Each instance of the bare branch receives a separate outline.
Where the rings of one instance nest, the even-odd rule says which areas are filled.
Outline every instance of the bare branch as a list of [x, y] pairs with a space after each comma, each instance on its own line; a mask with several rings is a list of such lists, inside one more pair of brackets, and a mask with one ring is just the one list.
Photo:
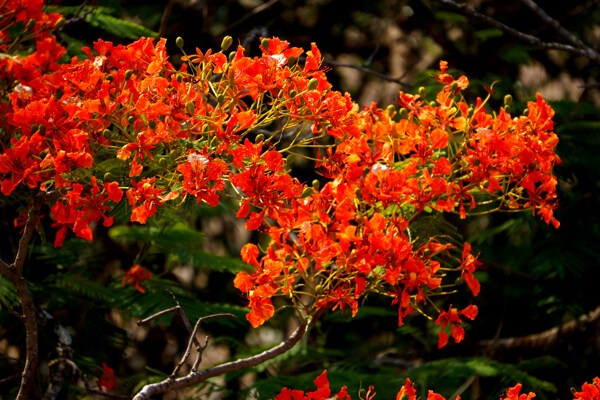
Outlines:
[[441, 3], [460, 12], [490, 25], [524, 42], [541, 49], [551, 49], [563, 51], [575, 55], [585, 57], [595, 62], [600, 64], [600, 54], [587, 46], [580, 48], [565, 44], [554, 42], [545, 42], [534, 36], [516, 30], [490, 17], [479, 12], [465, 4], [457, 3], [452, 0], [436, 0]]
[[180, 307], [178, 305], [171, 308], [161, 311], [146, 318], [142, 320], [137, 321], [137, 326], [141, 326], [150, 322], [164, 315], [166, 315], [172, 313], [177, 312]]
[[207, 380], [212, 377], [221, 375], [230, 372], [258, 365], [279, 355], [284, 353], [290, 349], [301, 340], [306, 332], [307, 322], [302, 322], [299, 326], [286, 340], [270, 349], [250, 357], [233, 361], [210, 368], [200, 372], [191, 372], [186, 376], [173, 380], [168, 378], [162, 381], [144, 386], [141, 391], [136, 394], [133, 400], [147, 400], [154, 394], [187, 387]]

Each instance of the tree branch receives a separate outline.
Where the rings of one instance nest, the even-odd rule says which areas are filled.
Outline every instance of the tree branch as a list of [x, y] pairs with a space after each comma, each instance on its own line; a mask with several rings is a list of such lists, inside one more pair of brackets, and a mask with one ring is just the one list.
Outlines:
[[561, 325], [538, 333], [525, 336], [480, 341], [477, 345], [493, 352], [507, 351], [508, 350], [529, 348], [546, 349], [553, 347], [558, 343], [561, 338], [565, 338], [573, 334], [577, 331], [599, 321], [600, 321], [600, 305], [597, 308], [587, 314], [580, 316], [578, 319], [569, 321]]
[[569, 31], [562, 26], [559, 22], [550, 16], [537, 4], [532, 0], [520, 0], [520, 1], [538, 15], [542, 20], [553, 28], [557, 33], [570, 42], [575, 46], [582, 49], [587, 47], [581, 40]]
[[376, 71], [366, 67], [350, 63], [345, 63], [336, 61], [328, 58], [324, 58], [323, 63], [328, 65], [355, 69], [370, 75], [372, 75], [387, 81], [399, 84], [403, 87], [410, 88], [415, 86], [404, 81], [403, 82], [403, 77], [395, 78], [385, 74]]
[[457, 3], [452, 0], [437, 0], [437, 1], [466, 15], [488, 24], [512, 36], [521, 41], [536, 47], [547, 50], [551, 49], [563, 51], [575, 55], [585, 57], [599, 64], [600, 64], [600, 54], [592, 49], [584, 45], [584, 48], [575, 47], [570, 45], [554, 42], [545, 42], [534, 36], [516, 30], [490, 17], [479, 12], [465, 4]]
[[294, 345], [300, 341], [306, 332], [307, 326], [307, 322], [302, 322], [298, 328], [284, 341], [270, 349], [250, 357], [233, 361], [211, 368], [198, 372], [191, 372], [186, 376], [172, 380], [173, 379], [166, 379], [160, 382], [146, 385], [135, 395], [134, 400], [147, 400], [154, 394], [187, 387], [205, 381], [210, 378], [234, 371], [258, 365], [290, 350]]

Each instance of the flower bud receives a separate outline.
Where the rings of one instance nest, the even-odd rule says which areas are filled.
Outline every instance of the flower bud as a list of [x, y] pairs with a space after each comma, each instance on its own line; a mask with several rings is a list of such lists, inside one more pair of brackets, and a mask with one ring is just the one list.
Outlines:
[[128, 119], [128, 124], [129, 126], [133, 126], [133, 125], [135, 122], [135, 118], [134, 116], [130, 116]]
[[504, 96], [504, 105], [509, 106], [511, 105], [513, 100], [512, 95], [508, 94]]
[[45, 124], [44, 126], [43, 124], [39, 126], [39, 133], [41, 136], [45, 135], [46, 129]]
[[297, 60], [297, 58], [293, 56], [291, 56], [289, 57], [287, 62], [288, 66], [292, 66], [292, 65], [296, 64]]
[[150, 120], [148, 124], [151, 129], [154, 130], [156, 129], [156, 121], [152, 120]]
[[183, 38], [181, 37], [177, 37], [176, 40], [176, 44], [178, 48], [183, 49], [184, 43]]
[[315, 191], [319, 191], [320, 187], [320, 181], [318, 179], [314, 179], [312, 182], [312, 187]]
[[290, 94], [290, 98], [292, 98], [292, 99], [296, 97], [297, 93], [296, 90], [292, 90], [288, 93]]
[[387, 114], [391, 117], [392, 116], [394, 115], [395, 111], [396, 111], [394, 106], [390, 104], [386, 109]]
[[419, 96], [424, 99], [426, 98], [426, 88], [422, 86], [420, 88], [419, 86], [418, 92]]
[[256, 136], [255, 143], [259, 143], [264, 141], [264, 134], [261, 133]]
[[451, 92], [454, 93], [457, 91], [458, 88], [458, 84], [455, 80], [453, 83], [452, 81], [451, 88]]
[[115, 176], [112, 173], [109, 172], [105, 173], [105, 174], [103, 178], [105, 183], [106, 182], [112, 182], [116, 180]]
[[223, 52], [227, 50], [231, 45], [233, 41], [232, 37], [230, 36], [225, 36], [222, 41], [221, 45], [221, 49]]
[[407, 119], [408, 115], [408, 110], [405, 108], [401, 108], [398, 113], [398, 117], [400, 120], [405, 119]]
[[306, 187], [303, 191], [301, 195], [302, 198], [309, 196], [313, 194], [313, 188], [311, 187]]
[[310, 90], [312, 90], [316, 88], [318, 84], [318, 80], [316, 78], [312, 78], [308, 83], [307, 89]]
[[188, 101], [185, 106], [185, 108], [187, 112], [189, 115], [193, 115], [195, 111], [195, 105], [193, 101]]
[[237, 53], [234, 51], [230, 52], [230, 53], [228, 57], [228, 61], [231, 62], [232, 62], [235, 57]]
[[265, 52], [268, 50], [269, 46], [269, 40], [267, 38], [263, 38], [261, 42], [261, 45]]
[[130, 79], [133, 73], [132, 70], [126, 70], [124, 76], [124, 80], [126, 81]]
[[221, 94], [217, 95], [216, 100], [219, 105], [223, 104], [224, 100], [224, 95], [223, 93], [219, 93]]

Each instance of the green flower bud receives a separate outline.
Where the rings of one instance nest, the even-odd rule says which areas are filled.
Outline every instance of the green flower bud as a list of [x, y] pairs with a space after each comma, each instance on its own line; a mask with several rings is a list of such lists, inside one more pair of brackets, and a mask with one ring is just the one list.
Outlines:
[[265, 52], [266, 51], [267, 51], [269, 47], [269, 40], [266, 38], [264, 38], [263, 40], [262, 38], [261, 45]]
[[217, 95], [216, 100], [219, 105], [223, 104], [224, 100], [224, 94], [220, 93], [222, 94]]
[[308, 83], [307, 89], [310, 90], [312, 90], [316, 88], [318, 84], [318, 80], [316, 78], [312, 78]]
[[420, 88], [419, 86], [418, 92], [419, 96], [424, 99], [426, 98], [426, 88], [422, 86]]
[[233, 51], [231, 52], [230, 53], [228, 57], [228, 61], [231, 62], [232, 62], [235, 57], [237, 53], [238, 52]]
[[132, 70], [126, 70], [125, 74], [124, 75], [124, 80], [126, 81], [130, 79], [133, 73]]
[[259, 143], [264, 141], [264, 134], [261, 133], [256, 136], [255, 143]]
[[45, 125], [40, 125], [39, 128], [39, 134], [43, 136], [44, 134], [45, 136], [46, 129]]
[[297, 93], [295, 90], [292, 90], [288, 93], [290, 94], [290, 98], [292, 98], [292, 99], [296, 97]]
[[116, 180], [115, 176], [111, 173], [109, 172], [106, 172], [103, 178], [105, 183], [108, 182], [112, 182]]
[[288, 59], [287, 64], [288, 66], [292, 66], [292, 65], [296, 64], [297, 60], [297, 58], [293, 56], [290, 56]]
[[388, 105], [388, 107], [386, 109], [387, 114], [391, 117], [392, 116], [393, 116], [396, 110], [394, 106], [392, 105]]
[[129, 126], [133, 126], [135, 122], [135, 120], [136, 120], [134, 116], [130, 116], [128, 119], [128, 124]]
[[399, 120], [400, 119], [407, 119], [408, 117], [408, 110], [405, 108], [401, 108], [398, 113]]
[[225, 36], [222, 41], [221, 45], [221, 49], [223, 52], [225, 51], [232, 45], [233, 41], [232, 37], [230, 36]]
[[195, 105], [193, 101], [188, 101], [185, 106], [186, 110], [189, 115], [193, 115], [195, 111]]
[[110, 74], [106, 76], [106, 80], [109, 82], [113, 82], [114, 80], [114, 76], [111, 74]]
[[168, 161], [166, 157], [161, 157], [159, 160], [159, 164], [163, 169], [167, 169], [168, 165]]
[[316, 179], [315, 178], [312, 182], [312, 188], [316, 191], [318, 191], [320, 188], [320, 181]]
[[455, 82], [452, 82], [451, 86], [451, 90], [453, 93], [457, 91], [458, 87], [458, 83], [454, 81]]
[[512, 95], [508, 94], [504, 96], [504, 105], [509, 106], [511, 105], [513, 100]]
[[177, 37], [176, 40], [176, 44], [178, 48], [183, 49], [184, 43], [183, 38], [181, 37]]
[[149, 123], [149, 127], [153, 130], [157, 129], [156, 128], [156, 122], [154, 120], [150, 120]]
[[301, 195], [302, 198], [306, 197], [312, 194], [313, 194], [313, 188], [311, 187], [306, 187], [303, 191]]

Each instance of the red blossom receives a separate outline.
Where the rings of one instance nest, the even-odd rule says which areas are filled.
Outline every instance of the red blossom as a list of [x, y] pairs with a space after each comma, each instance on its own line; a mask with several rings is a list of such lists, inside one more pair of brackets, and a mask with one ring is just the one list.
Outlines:
[[141, 293], [145, 293], [145, 289], [139, 284], [147, 279], [151, 279], [151, 272], [142, 268], [140, 265], [136, 264], [129, 269], [125, 272], [125, 274], [122, 279], [122, 285], [134, 285], [137, 291]]
[[102, 363], [102, 374], [97, 381], [97, 383], [99, 390], [109, 392], [114, 391], [118, 383], [118, 381], [114, 375], [114, 370], [106, 365], [105, 363]]

